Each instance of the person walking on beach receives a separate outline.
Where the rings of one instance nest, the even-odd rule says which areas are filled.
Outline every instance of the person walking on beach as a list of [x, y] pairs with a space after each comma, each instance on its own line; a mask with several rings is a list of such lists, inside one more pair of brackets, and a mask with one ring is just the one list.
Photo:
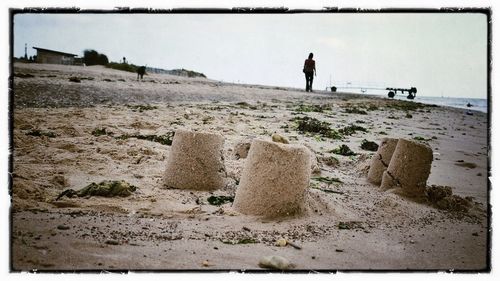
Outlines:
[[305, 73], [306, 83], [306, 92], [308, 91], [312, 92], [313, 74], [315, 77], [316, 73], [315, 62], [313, 59], [313, 53], [310, 53], [308, 57], [308, 59], [306, 59], [304, 63], [303, 72]]

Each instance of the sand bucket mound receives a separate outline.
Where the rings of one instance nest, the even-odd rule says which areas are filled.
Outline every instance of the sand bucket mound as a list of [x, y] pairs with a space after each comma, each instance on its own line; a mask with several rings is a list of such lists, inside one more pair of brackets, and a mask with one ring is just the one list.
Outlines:
[[304, 209], [306, 194], [309, 184], [311, 170], [310, 169], [310, 152], [308, 148], [302, 145], [284, 144], [260, 140], [253, 140], [245, 165], [238, 189], [237, 190], [233, 206], [236, 210], [244, 214], [271, 217], [275, 217], [291, 215], [301, 213]]
[[224, 139], [221, 135], [203, 132], [194, 132], [183, 130], [177, 130], [174, 136], [164, 176], [164, 185], [170, 187], [182, 189], [205, 190], [212, 190], [224, 187], [226, 174], [224, 164], [223, 149]]
[[433, 160], [432, 149], [427, 145], [403, 139], [400, 139], [396, 147], [387, 170], [383, 173], [381, 187], [384, 189], [397, 188], [395, 187], [402, 188], [397, 191], [410, 196], [419, 196], [424, 195], [427, 181], [430, 173], [432, 161]]
[[383, 138], [378, 148], [377, 153], [373, 156], [368, 174], [368, 181], [374, 184], [380, 185], [383, 173], [388, 167], [399, 139], [389, 138]]

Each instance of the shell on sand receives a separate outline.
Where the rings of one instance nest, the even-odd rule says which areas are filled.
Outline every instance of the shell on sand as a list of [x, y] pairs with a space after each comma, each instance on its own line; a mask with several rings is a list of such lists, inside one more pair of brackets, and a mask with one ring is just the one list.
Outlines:
[[203, 132], [193, 132], [185, 130], [177, 130], [174, 136], [164, 175], [164, 185], [180, 189], [207, 190], [213, 190], [224, 187], [226, 174], [224, 165], [223, 150], [224, 138], [218, 134]]
[[238, 189], [237, 189], [233, 206], [239, 212], [250, 215], [256, 215], [268, 217], [284, 216], [299, 213], [304, 209], [306, 191], [309, 185], [310, 175], [310, 152], [308, 148], [302, 145], [288, 144], [284, 144], [261, 140], [254, 140], [252, 144], [247, 158]]
[[368, 174], [368, 181], [374, 184], [378, 185], [381, 183], [382, 179], [383, 172], [386, 171], [398, 142], [398, 139], [390, 138], [383, 138], [378, 148], [377, 153], [373, 156]]
[[403, 194], [411, 196], [415, 196], [424, 195], [425, 189], [430, 172], [433, 158], [432, 150], [428, 145], [404, 139], [400, 139], [396, 147], [387, 170], [383, 173], [381, 187], [385, 189], [400, 187]]

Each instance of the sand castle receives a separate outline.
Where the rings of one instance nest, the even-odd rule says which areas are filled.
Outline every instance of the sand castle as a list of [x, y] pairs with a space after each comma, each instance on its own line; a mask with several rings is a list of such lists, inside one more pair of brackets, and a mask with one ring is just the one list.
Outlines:
[[224, 139], [221, 135], [203, 132], [195, 132], [184, 130], [177, 130], [174, 136], [164, 175], [164, 185], [170, 187], [181, 189], [206, 190], [214, 190], [224, 186], [226, 174], [224, 165], [223, 150]]
[[309, 149], [301, 145], [285, 144], [261, 140], [253, 140], [235, 197], [233, 207], [243, 214], [270, 217], [284, 216], [299, 213], [304, 209], [305, 199], [306, 193], [309, 186], [310, 174], [310, 154]]
[[380, 185], [382, 178], [383, 172], [385, 172], [391, 160], [393, 154], [398, 142], [398, 139], [390, 138], [383, 138], [378, 148], [377, 153], [373, 156], [368, 174], [368, 181], [374, 184]]
[[400, 191], [406, 195], [413, 196], [418, 196], [424, 194], [428, 178], [430, 173], [433, 157], [432, 150], [428, 145], [404, 139], [400, 139], [398, 142], [391, 159], [387, 170], [383, 172], [381, 187], [384, 189], [388, 189], [398, 187], [402, 189]]

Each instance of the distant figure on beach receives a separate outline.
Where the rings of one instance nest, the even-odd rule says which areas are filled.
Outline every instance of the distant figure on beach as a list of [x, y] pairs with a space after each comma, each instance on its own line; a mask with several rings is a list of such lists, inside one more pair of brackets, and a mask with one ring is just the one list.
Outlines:
[[137, 80], [139, 80], [139, 76], [142, 81], [144, 75], [146, 71], [146, 67], [145, 66], [141, 66], [139, 67], [138, 67], [137, 71], [138, 77], [137, 75]]
[[469, 101], [467, 104], [467, 107], [472, 107], [472, 105]]
[[306, 80], [306, 92], [308, 91], [312, 92], [313, 76], [314, 75], [315, 77], [316, 73], [315, 62], [313, 59], [313, 53], [310, 53], [308, 57], [309, 58], [305, 60], [303, 70]]

